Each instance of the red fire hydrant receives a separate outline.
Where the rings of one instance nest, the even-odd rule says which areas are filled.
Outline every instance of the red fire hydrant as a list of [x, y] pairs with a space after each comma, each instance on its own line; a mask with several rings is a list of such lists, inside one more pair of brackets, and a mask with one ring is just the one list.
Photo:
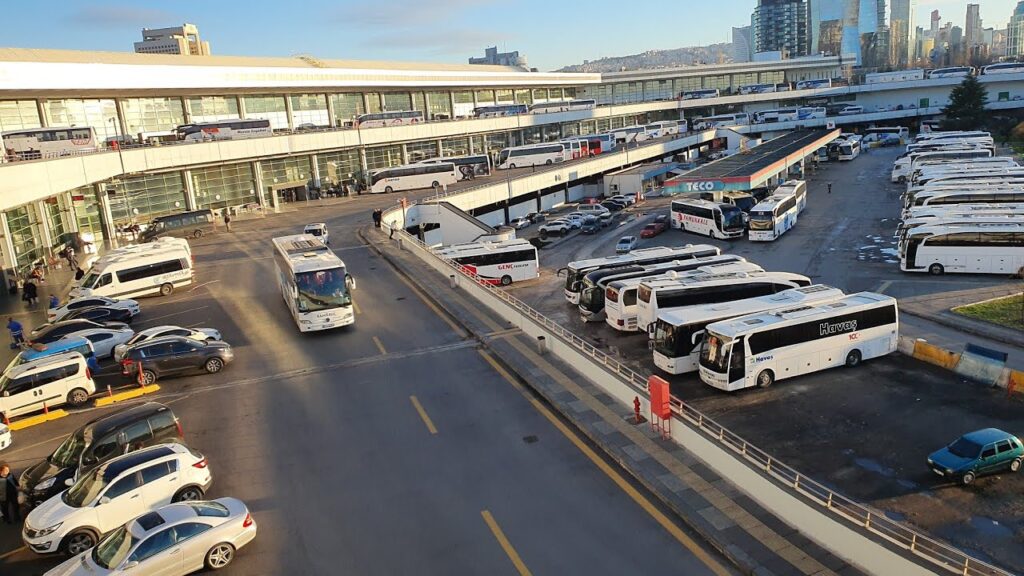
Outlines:
[[635, 423], [639, 424], [641, 421], [641, 413], [640, 415], [641, 407], [641, 403], [638, 397], [639, 396], [635, 396], [633, 404], [634, 406], [634, 413]]

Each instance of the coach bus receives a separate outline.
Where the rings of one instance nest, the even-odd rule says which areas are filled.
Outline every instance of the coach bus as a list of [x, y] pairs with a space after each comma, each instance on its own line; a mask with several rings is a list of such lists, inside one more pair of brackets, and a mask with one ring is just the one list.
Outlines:
[[823, 88], [831, 88], [833, 84], [832, 79], [815, 79], [813, 80], [804, 80], [796, 82], [796, 90], [818, 89]]
[[758, 94], [765, 93], [772, 93], [776, 92], [778, 88], [776, 84], [768, 83], [766, 84], [751, 84], [739, 86], [738, 91], [740, 95]]
[[505, 148], [500, 151], [496, 168], [501, 169], [511, 169], [522, 167], [560, 163], [568, 159], [566, 153], [565, 144], [557, 142], [544, 143]]
[[474, 109], [474, 116], [478, 118], [487, 118], [511, 116], [526, 114], [530, 112], [529, 106], [525, 104], [504, 104], [500, 105], [495, 105], [481, 106]]
[[435, 164], [427, 163], [405, 165], [375, 170], [370, 173], [371, 184], [368, 192], [375, 194], [432, 187], [436, 189], [453, 184], [460, 179], [460, 174], [455, 164], [451, 162], [440, 162]]
[[354, 311], [351, 293], [355, 286], [354, 280], [347, 272], [344, 262], [315, 236], [302, 234], [273, 238], [274, 258], [283, 298], [300, 332], [316, 331], [354, 324]]
[[710, 245], [692, 245], [688, 244], [680, 247], [669, 247], [661, 246], [637, 249], [625, 254], [619, 254], [612, 256], [569, 262], [566, 267], [558, 270], [558, 276], [565, 272], [566, 278], [564, 288], [565, 299], [576, 306], [580, 300], [580, 293], [583, 287], [583, 280], [586, 275], [596, 270], [633, 264], [644, 265], [721, 255], [720, 249]]
[[862, 292], [832, 302], [798, 306], [743, 316], [708, 325], [701, 346], [699, 361], [700, 379], [709, 385], [723, 391], [733, 391], [754, 386], [767, 387], [779, 380], [840, 366], [856, 366], [863, 360], [886, 355], [897, 350], [898, 334], [897, 300], [881, 294]]
[[269, 119], [232, 119], [226, 120], [181, 125], [176, 128], [177, 140], [196, 141], [233, 140], [269, 136], [273, 135]]
[[932, 160], [958, 160], [980, 158], [989, 158], [993, 156], [991, 148], [984, 148], [972, 147], [968, 148], [955, 148], [943, 150], [916, 152], [909, 153], [900, 157], [895, 161], [891, 174], [891, 182], [905, 183], [911, 177], [914, 171], [920, 163]]
[[745, 227], [745, 220], [743, 211], [735, 205], [696, 199], [672, 200], [670, 212], [671, 217], [670, 221], [673, 228], [718, 239], [725, 239], [738, 238], [743, 235]]
[[538, 278], [539, 272], [537, 249], [529, 241], [521, 239], [499, 242], [470, 243], [451, 246], [435, 251], [438, 256], [450, 260], [459, 265], [462, 270], [488, 284], [506, 286], [515, 282]]
[[749, 224], [748, 239], [752, 241], [773, 241], [777, 239], [796, 224], [799, 213], [797, 196], [792, 192], [777, 193], [752, 208], [749, 214]]
[[680, 94], [680, 98], [684, 100], [716, 98], [720, 97], [720, 89], [703, 89], [699, 90], [685, 91]]
[[602, 133], [600, 134], [592, 134], [572, 136], [567, 137], [562, 141], [570, 141], [574, 140], [581, 141], [586, 143], [589, 157], [613, 151], [616, 147], [616, 139], [614, 135], [609, 133]]
[[61, 157], [97, 151], [97, 143], [94, 128], [86, 126], [81, 127], [66, 127], [36, 128], [2, 132], [0, 139], [3, 144], [3, 154], [11, 159], [26, 160]]
[[976, 74], [975, 68], [971, 67], [949, 67], [945, 68], [940, 68], [931, 70], [927, 72], [927, 77], [930, 79], [945, 78], [954, 78], [971, 76]]
[[722, 127], [737, 126], [744, 126], [750, 124], [750, 115], [746, 113], [732, 113], [700, 118], [695, 119], [694, 124], [696, 130]]
[[583, 100], [575, 100], [541, 103], [534, 104], [529, 107], [530, 114], [539, 114], [563, 112], [594, 109], [596, 106], [596, 100], [589, 99]]
[[656, 367], [670, 374], [677, 375], [697, 371], [700, 346], [706, 327], [710, 324], [737, 317], [785, 307], [835, 301], [845, 296], [840, 289], [822, 285], [812, 285], [805, 287], [789, 289], [774, 294], [719, 303], [694, 306], [659, 312], [653, 331], [653, 360]]
[[865, 143], [878, 142], [892, 142], [896, 141], [901, 142], [908, 140], [910, 135], [909, 128], [901, 126], [893, 126], [891, 127], [875, 127], [869, 128], [864, 131], [864, 136], [863, 140]]
[[419, 161], [415, 164], [429, 164], [450, 163], [454, 164], [458, 172], [460, 180], [471, 180], [478, 176], [488, 176], [491, 172], [491, 164], [489, 156], [485, 154], [479, 154], [455, 157], [438, 157]]
[[861, 139], [858, 135], [839, 143], [838, 150], [838, 160], [843, 161], [851, 161], [857, 158], [861, 151]]
[[946, 273], [1017, 274], [1024, 268], [1024, 223], [975, 223], [965, 222], [945, 225], [923, 225], [909, 231], [900, 249], [900, 270], [907, 272], [928, 272], [934, 276]]
[[424, 116], [422, 111], [392, 111], [363, 114], [356, 117], [355, 128], [371, 128], [419, 124], [424, 122]]

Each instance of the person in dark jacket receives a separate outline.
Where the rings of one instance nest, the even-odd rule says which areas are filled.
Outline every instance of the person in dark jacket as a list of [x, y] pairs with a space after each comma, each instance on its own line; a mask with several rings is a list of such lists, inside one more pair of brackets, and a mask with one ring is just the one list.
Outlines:
[[30, 308], [34, 307], [38, 301], [37, 287], [30, 277], [25, 282], [23, 288], [23, 299], [28, 302]]
[[9, 524], [13, 522], [20, 522], [20, 511], [18, 501], [18, 495], [17, 486], [12, 472], [8, 464], [4, 463], [0, 465], [0, 505], [0, 510], [3, 516], [3, 522]]

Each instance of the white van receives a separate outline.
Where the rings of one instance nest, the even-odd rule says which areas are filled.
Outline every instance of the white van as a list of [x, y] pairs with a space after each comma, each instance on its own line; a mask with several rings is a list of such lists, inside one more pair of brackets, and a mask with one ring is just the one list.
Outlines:
[[77, 352], [65, 352], [18, 365], [7, 371], [0, 379], [0, 415], [9, 418], [44, 409], [44, 404], [48, 408], [56, 407], [66, 403], [75, 406], [83, 405], [96, 390], [94, 381], [83, 356]]
[[162, 249], [117, 255], [113, 257], [105, 257], [98, 260], [69, 294], [70, 299], [88, 295], [99, 295], [117, 298], [137, 297], [155, 294], [168, 295], [178, 288], [190, 285], [193, 280], [193, 274], [191, 252], [176, 246], [167, 246]]
[[601, 216], [602, 214], [610, 212], [606, 207], [598, 203], [592, 204], [581, 204], [577, 206], [577, 211], [585, 215]]

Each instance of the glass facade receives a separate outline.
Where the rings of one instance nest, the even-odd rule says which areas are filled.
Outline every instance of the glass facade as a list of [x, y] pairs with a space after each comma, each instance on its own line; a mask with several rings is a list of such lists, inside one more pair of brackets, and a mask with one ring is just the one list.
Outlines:
[[331, 126], [327, 106], [326, 95], [322, 94], [301, 94], [290, 96], [292, 111], [293, 126], [297, 128], [306, 125], [311, 125], [317, 127]]
[[533, 103], [532, 94], [531, 90], [527, 89], [518, 89], [514, 91], [515, 99], [515, 103], [528, 105]]
[[376, 113], [382, 111], [381, 100], [380, 94], [375, 92], [365, 93], [366, 109], [366, 113]]
[[365, 152], [367, 168], [371, 170], [393, 166], [402, 164], [401, 145], [387, 145], [387, 146], [368, 147]]
[[100, 213], [101, 208], [93, 185], [76, 188], [68, 192], [72, 200], [72, 208], [78, 229], [83, 235], [91, 233], [95, 242], [102, 243], [105, 236]]
[[242, 99], [245, 112], [245, 117], [249, 119], [265, 119], [270, 121], [271, 128], [277, 130], [285, 130], [289, 128], [286, 104], [283, 96], [244, 96]]
[[417, 162], [421, 160], [438, 157], [438, 144], [436, 140], [426, 140], [428, 141], [411, 142], [406, 145], [406, 151], [409, 162]]
[[510, 104], [514, 102], [514, 94], [513, 90], [509, 89], [500, 89], [495, 91], [496, 102], [504, 104]]
[[132, 98], [122, 100], [122, 106], [127, 135], [137, 138], [143, 133], [166, 132], [173, 132], [176, 128], [184, 123], [184, 113], [182, 99], [174, 97], [168, 98]]
[[402, 111], [413, 110], [411, 94], [406, 92], [392, 92], [383, 94], [383, 105], [385, 110], [390, 111]]
[[430, 92], [426, 94], [427, 100], [427, 111], [430, 119], [445, 118], [451, 118], [452, 114], [451, 105], [451, 98], [449, 92]]
[[450, 138], [441, 141], [442, 152], [442, 156], [461, 156], [468, 155], [470, 150], [469, 143], [469, 138]]
[[540, 102], [546, 102], [548, 98], [548, 93], [547, 89], [541, 88], [534, 88], [532, 91], [532, 98], [535, 103]]
[[331, 99], [334, 112], [334, 127], [343, 127], [345, 123], [354, 121], [355, 117], [365, 112], [364, 102], [362, 93], [345, 93], [343, 94], [332, 94]]
[[203, 97], [194, 97], [186, 99], [191, 122], [200, 123], [241, 118], [240, 116], [237, 97], [209, 96]]
[[117, 136], [120, 132], [120, 127], [118, 123], [116, 105], [114, 99], [65, 99], [63, 100], [48, 100], [43, 102], [44, 113], [50, 126], [91, 126], [96, 133], [97, 142], [102, 143]]
[[41, 124], [36, 103], [34, 100], [8, 100], [4, 101], [0, 101], [0, 132], [6, 131], [40, 127]]
[[46, 199], [43, 204], [45, 210], [44, 215], [48, 226], [53, 247], [60, 246], [71, 239], [71, 229], [67, 225], [70, 210], [67, 199], [64, 195]]
[[422, 111], [426, 112], [427, 109], [425, 103], [425, 94], [421, 92], [413, 92], [412, 95], [412, 110]]
[[238, 163], [228, 165], [205, 168], [193, 169], [191, 173], [197, 208], [202, 209], [208, 208], [215, 209], [258, 202], [255, 179], [251, 163]]
[[[267, 199], [276, 193], [280, 195], [281, 190], [293, 188], [299, 188], [309, 185], [312, 178], [310, 157], [306, 156], [291, 157], [263, 160], [259, 162], [262, 173], [263, 183], [267, 191]], [[286, 194], [280, 197], [285, 200], [296, 199], [292, 196]]]
[[352, 149], [334, 152], [323, 153], [317, 154], [317, 164], [322, 186], [339, 183], [345, 180], [357, 178], [361, 170], [359, 155], [357, 150]]
[[24, 274], [30, 271], [33, 262], [43, 257], [46, 252], [42, 242], [43, 236], [37, 211], [33, 205], [26, 205], [4, 212], [14, 250], [14, 256], [18, 272]]
[[108, 191], [108, 201], [115, 226], [119, 227], [129, 224], [149, 222], [154, 217], [187, 210], [186, 195], [180, 172], [170, 172], [166, 173], [146, 175], [105, 184], [104, 188]]
[[476, 90], [475, 95], [476, 103], [480, 105], [486, 105], [495, 103], [495, 95], [493, 90]]

